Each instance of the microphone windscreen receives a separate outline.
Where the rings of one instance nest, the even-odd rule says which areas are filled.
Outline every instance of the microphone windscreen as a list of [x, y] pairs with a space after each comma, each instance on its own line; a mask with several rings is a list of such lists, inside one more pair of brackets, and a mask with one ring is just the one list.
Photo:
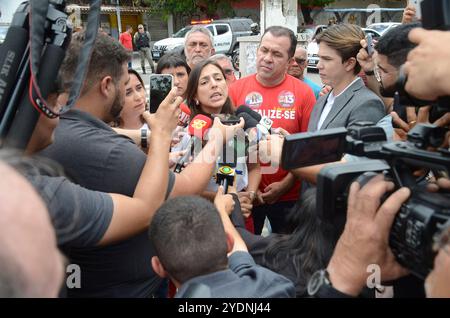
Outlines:
[[191, 110], [190, 109], [185, 103], [181, 103], [180, 106], [181, 113], [182, 112], [186, 113], [185, 114], [189, 115], [191, 114]]
[[257, 121], [259, 122], [260, 121], [262, 117], [258, 112], [254, 111], [249, 107], [245, 105], [240, 105], [236, 110], [236, 114], [238, 115], [241, 113], [246, 113], [250, 115], [252, 117]]
[[238, 117], [242, 117], [245, 121], [244, 130], [246, 130], [250, 128], [256, 127], [258, 123], [256, 120], [247, 113], [243, 112], [242, 112], [238, 114]]
[[199, 114], [198, 113], [191, 121], [188, 128], [188, 131], [191, 136], [195, 136], [202, 139], [202, 141], [206, 132], [212, 125], [212, 119], [207, 116]]
[[189, 122], [191, 112], [187, 105], [186, 106], [183, 102], [180, 106], [180, 109], [181, 111], [179, 115], [178, 122], [178, 126], [186, 127]]

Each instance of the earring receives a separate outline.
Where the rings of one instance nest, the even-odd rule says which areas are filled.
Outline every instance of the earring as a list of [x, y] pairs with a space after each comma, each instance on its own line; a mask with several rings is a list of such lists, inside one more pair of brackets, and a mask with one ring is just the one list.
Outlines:
[[195, 104], [198, 106], [199, 105], [199, 101], [197, 100], [195, 100]]

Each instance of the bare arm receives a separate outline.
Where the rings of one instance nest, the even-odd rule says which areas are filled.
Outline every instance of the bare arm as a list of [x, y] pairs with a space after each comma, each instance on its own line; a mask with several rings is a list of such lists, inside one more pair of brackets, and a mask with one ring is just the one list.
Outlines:
[[178, 105], [182, 102], [181, 98], [175, 98], [177, 90], [173, 90], [163, 102], [154, 117], [150, 117], [146, 112], [144, 116], [152, 130], [149, 154], [132, 198], [123, 195], [115, 194], [111, 194], [113, 201], [114, 208], [111, 222], [107, 230], [99, 244], [103, 245], [124, 239], [141, 232], [148, 227], [157, 208], [163, 203], [167, 191], [168, 179], [168, 162], [169, 150], [172, 130], [175, 128], [179, 111]]

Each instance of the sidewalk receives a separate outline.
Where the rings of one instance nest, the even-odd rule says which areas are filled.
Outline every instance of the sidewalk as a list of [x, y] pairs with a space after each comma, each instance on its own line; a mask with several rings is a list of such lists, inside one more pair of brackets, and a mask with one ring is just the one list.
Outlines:
[[[141, 64], [140, 59], [139, 52], [133, 52], [132, 61], [132, 68], [138, 72], [141, 76], [143, 75], [145, 76], [142, 72]], [[147, 75], [151, 74], [151, 70], [150, 65], [149, 65], [147, 60], [145, 60], [146, 71], [146, 75]], [[143, 80], [147, 83], [148, 83], [148, 79], [147, 77], [147, 81]], [[155, 69], [157, 64], [155, 61]]]

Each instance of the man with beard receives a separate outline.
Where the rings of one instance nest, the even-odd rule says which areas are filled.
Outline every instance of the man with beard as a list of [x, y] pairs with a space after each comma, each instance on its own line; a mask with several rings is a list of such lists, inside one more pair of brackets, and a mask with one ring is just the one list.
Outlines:
[[[411, 30], [415, 28], [420, 27], [420, 23], [402, 24], [389, 31], [379, 39], [375, 47], [375, 52], [373, 56], [369, 56], [365, 48], [367, 45], [364, 39], [361, 43], [363, 47], [357, 55], [357, 59], [367, 76], [369, 88], [383, 98], [386, 108], [388, 114], [393, 110], [394, 102], [403, 106], [410, 106], [412, 102], [403, 98], [395, 100], [394, 97], [397, 90], [396, 83], [398, 79], [400, 67], [405, 63], [408, 53], [417, 46], [408, 39], [408, 35]], [[398, 116], [408, 123], [415, 124], [415, 109], [411, 108], [402, 107], [394, 110], [399, 111]]]
[[[125, 89], [129, 76], [127, 71], [128, 53], [119, 42], [104, 34], [98, 34], [92, 53], [86, 78], [79, 99], [75, 102], [75, 107], [63, 115], [55, 132], [55, 142], [40, 153], [60, 163], [71, 178], [82, 187], [103, 192], [121, 194], [132, 197], [147, 159], [145, 154], [128, 138], [115, 133], [108, 124], [119, 115], [124, 101]], [[148, 266], [154, 252], [144, 232], [131, 238], [105, 247], [81, 248], [71, 248], [65, 251], [73, 263], [81, 267], [81, 288], [68, 289], [68, 297], [151, 297], [158, 288], [161, 281]], [[169, 174], [165, 197], [200, 193], [206, 187], [215, 165], [214, 138], [210, 138], [203, 152], [214, 158], [202, 161], [200, 156], [177, 176], [160, 164], [145, 170], [154, 169], [155, 179], [160, 178], [155, 174], [163, 168]], [[69, 86], [78, 64], [84, 33], [73, 36], [61, 69], [61, 77], [65, 86]], [[238, 127], [224, 126], [217, 119], [213, 127], [221, 129], [222, 136], [234, 135], [223, 130], [232, 130]], [[147, 190], [151, 196], [155, 191], [161, 191], [158, 187], [149, 187]]]
[[191, 69], [192, 70], [198, 64], [202, 61], [207, 59], [212, 56], [215, 52], [214, 45], [214, 40], [213, 36], [209, 30], [205, 27], [200, 25], [196, 25], [186, 34], [185, 39], [184, 52], [186, 57], [186, 61]]

